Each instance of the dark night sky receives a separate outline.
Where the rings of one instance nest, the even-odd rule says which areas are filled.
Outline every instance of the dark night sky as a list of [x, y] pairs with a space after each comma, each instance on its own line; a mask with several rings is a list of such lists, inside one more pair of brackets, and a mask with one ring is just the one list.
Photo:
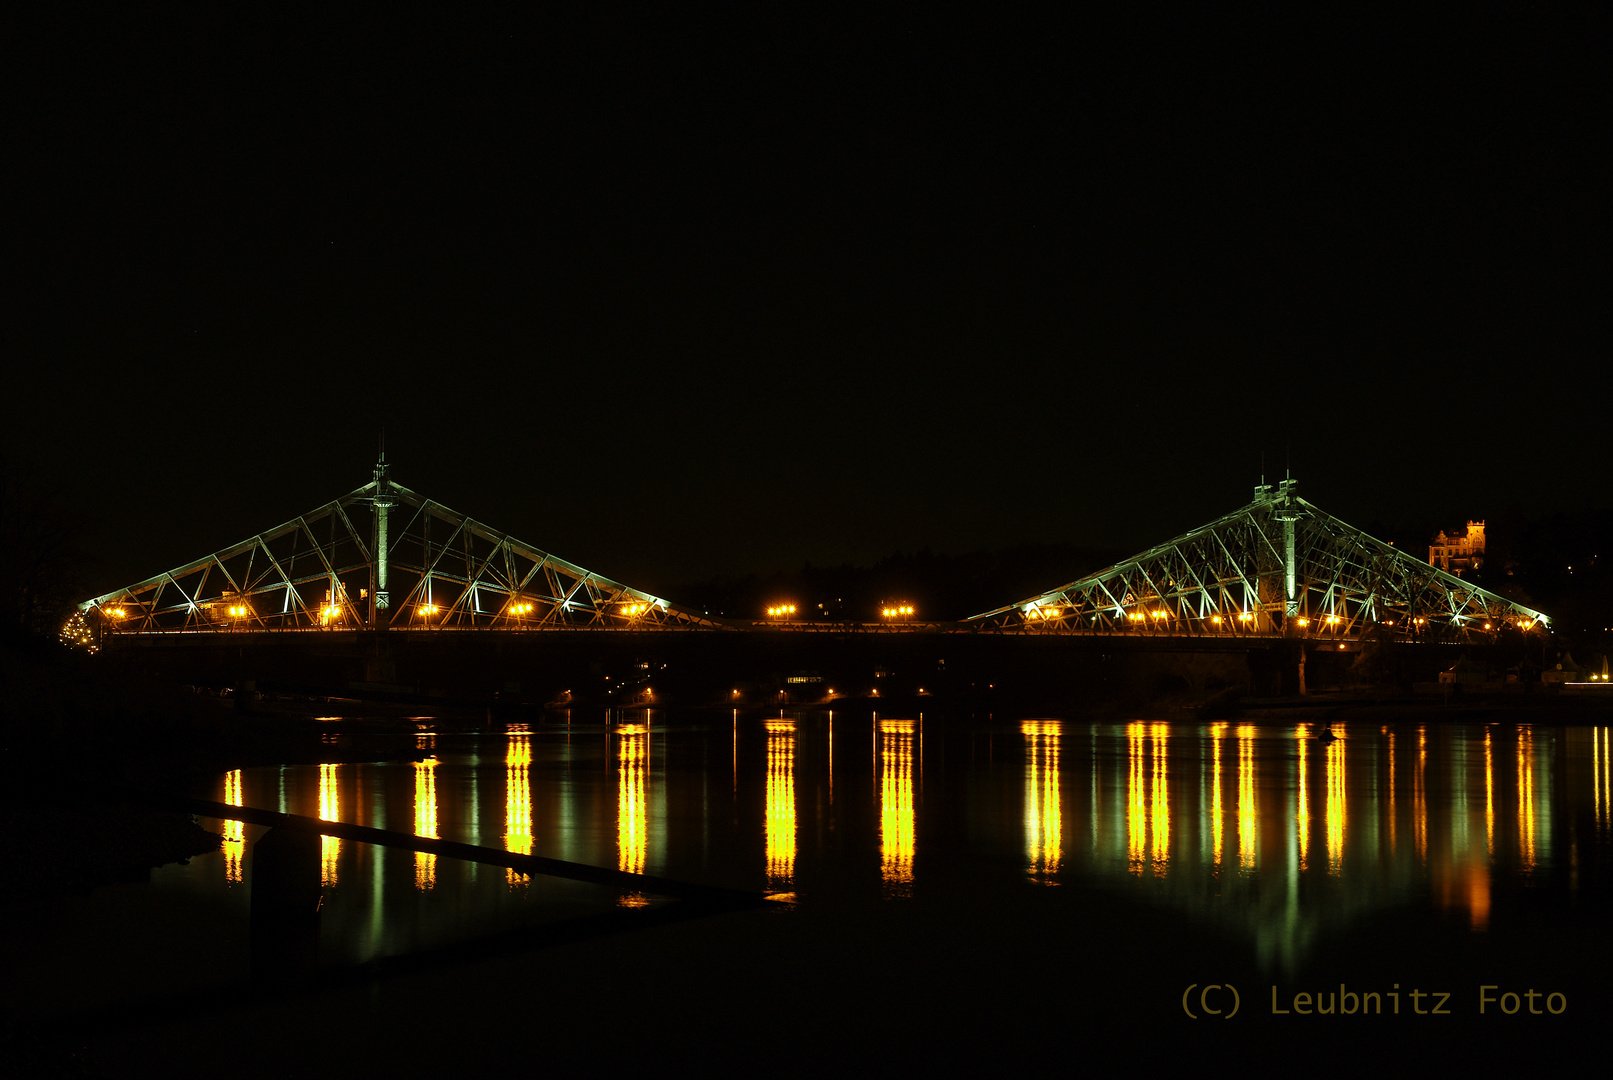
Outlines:
[[523, 19], [424, 24], [382, 11], [347, 21], [161, 22], [144, 12], [37, 30], [15, 60], [11, 312], [5, 327], [8, 457], [94, 517], [101, 555], [89, 585], [110, 590], [271, 526], [366, 482], [380, 427], [398, 481], [590, 569], [656, 592], [717, 574], [863, 560], [924, 546], [952, 554], [1030, 540], [1141, 548], [1243, 504], [1259, 471], [1291, 462], [1305, 496], [1348, 522], [1401, 524], [1613, 505], [1606, 478], [1607, 100], [1595, 29], [1552, 7], [1373, 22], [1315, 13], [1242, 21], [1161, 11], [1087, 22], [957, 21], [912, 4], [849, 23], [811, 12], [753, 23], [685, 14], [656, 25], [611, 12], [584, 26]]

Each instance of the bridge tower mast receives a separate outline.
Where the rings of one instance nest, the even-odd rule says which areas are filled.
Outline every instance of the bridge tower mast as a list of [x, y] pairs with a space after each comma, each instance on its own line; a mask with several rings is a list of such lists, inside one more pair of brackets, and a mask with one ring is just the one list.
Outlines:
[[1283, 523], [1285, 571], [1285, 623], [1298, 617], [1299, 612], [1296, 575], [1296, 521], [1303, 515], [1293, 493], [1298, 482], [1290, 478], [1280, 481], [1275, 518]]
[[[1299, 602], [1297, 590], [1296, 541], [1296, 522], [1304, 514], [1293, 493], [1297, 482], [1289, 476], [1278, 484], [1278, 498], [1273, 516], [1283, 525], [1285, 597], [1283, 634], [1286, 638], [1295, 639], [1303, 637], [1299, 617]], [[1303, 642], [1295, 640], [1297, 666], [1297, 692], [1303, 696], [1308, 693], [1306, 682], [1306, 660]]]
[[385, 629], [390, 618], [388, 584], [388, 511], [395, 503], [388, 476], [388, 467], [385, 462], [383, 444], [374, 473], [374, 491], [371, 500], [375, 513], [375, 545], [371, 576], [371, 591], [372, 599], [370, 615], [371, 626], [376, 629]]

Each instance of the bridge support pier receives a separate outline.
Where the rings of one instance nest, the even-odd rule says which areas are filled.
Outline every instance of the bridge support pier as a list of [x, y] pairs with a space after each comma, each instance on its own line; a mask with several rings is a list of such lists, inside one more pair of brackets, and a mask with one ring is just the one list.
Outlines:
[[321, 903], [321, 839], [318, 834], [278, 825], [258, 839], [251, 848], [251, 966], [253, 982], [267, 986], [285, 986], [311, 980], [317, 968]]

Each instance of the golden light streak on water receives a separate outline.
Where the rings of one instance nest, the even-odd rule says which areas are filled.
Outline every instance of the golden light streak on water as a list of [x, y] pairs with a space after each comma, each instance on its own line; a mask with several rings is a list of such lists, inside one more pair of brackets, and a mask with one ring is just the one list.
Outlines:
[[1128, 792], [1128, 862], [1132, 873], [1141, 874], [1145, 865], [1151, 866], [1156, 875], [1163, 874], [1168, 860], [1169, 834], [1167, 772], [1165, 746], [1169, 725], [1134, 722], [1127, 726], [1130, 769]]
[[1426, 727], [1418, 727], [1418, 757], [1414, 778], [1413, 823], [1415, 849], [1418, 861], [1426, 863], [1428, 836], [1428, 815], [1426, 783], [1427, 737]]
[[[532, 757], [529, 733], [510, 733], [508, 737], [506, 752], [505, 819], [504, 839], [506, 851], [522, 854], [531, 854], [533, 841], [532, 823], [531, 774]], [[524, 887], [529, 878], [513, 869], [506, 868], [507, 884], [513, 888]]]
[[1387, 804], [1388, 842], [1391, 851], [1395, 850], [1395, 845], [1397, 821], [1395, 775], [1396, 764], [1395, 759], [1394, 732], [1387, 729], [1388, 782], [1387, 787], [1388, 806]]
[[[340, 821], [340, 803], [338, 783], [338, 765], [323, 763], [320, 767], [319, 814], [322, 820]], [[342, 844], [336, 836], [321, 835], [321, 884], [333, 888], [338, 882], [338, 860]]]
[[1223, 857], [1224, 810], [1222, 795], [1222, 777], [1221, 744], [1225, 736], [1227, 724], [1222, 723], [1211, 724], [1212, 768], [1212, 835], [1214, 864], [1219, 868]]
[[1144, 766], [1146, 746], [1140, 722], [1127, 725], [1128, 756], [1127, 841], [1128, 866], [1132, 873], [1141, 874], [1146, 852], [1147, 835]]
[[1535, 838], [1534, 771], [1532, 731], [1526, 727], [1518, 729], [1518, 806], [1521, 868], [1526, 872], [1534, 871], [1536, 862]]
[[914, 721], [901, 719], [880, 719], [877, 724], [882, 739], [881, 768], [881, 857], [882, 877], [890, 896], [907, 896], [913, 879], [916, 842], [914, 775]]
[[1487, 852], [1492, 862], [1495, 856], [1494, 819], [1494, 767], [1491, 729], [1487, 727], [1485, 733], [1486, 827]]
[[[632, 873], [644, 873], [647, 853], [647, 777], [649, 761], [649, 732], [641, 726], [636, 725], [618, 729], [618, 817], [617, 821], [618, 869]], [[639, 896], [631, 906], [639, 906]]]
[[1325, 763], [1327, 792], [1326, 797], [1326, 819], [1327, 841], [1330, 874], [1337, 875], [1341, 872], [1345, 840], [1346, 798], [1345, 740], [1337, 739], [1327, 746]]
[[1237, 729], [1239, 744], [1238, 780], [1238, 831], [1240, 864], [1247, 868], [1254, 868], [1258, 861], [1258, 809], [1256, 795], [1254, 750], [1257, 729], [1250, 725], [1240, 725]]
[[1168, 800], [1166, 739], [1169, 732], [1168, 724], [1159, 723], [1152, 726], [1153, 756], [1153, 785], [1151, 805], [1151, 829], [1153, 836], [1153, 867], [1156, 875], [1163, 875], [1168, 861], [1170, 834], [1170, 820]]
[[1602, 727], [1593, 729], [1593, 796], [1594, 818], [1600, 832], [1608, 831], [1610, 824], [1610, 798], [1613, 794], [1610, 790], [1609, 752], [1611, 728]]
[[1301, 729], [1298, 740], [1297, 784], [1297, 807], [1296, 822], [1298, 841], [1298, 863], [1301, 873], [1307, 869], [1310, 822], [1308, 799], [1307, 763], [1310, 732], [1308, 726]]
[[765, 829], [767, 876], [769, 889], [783, 889], [792, 882], [797, 836], [795, 781], [795, 721], [781, 718], [766, 721], [767, 744]]
[[1027, 742], [1026, 798], [1024, 821], [1030, 878], [1048, 884], [1056, 884], [1054, 877], [1060, 869], [1062, 854], [1062, 820], [1060, 770], [1060, 741], [1063, 727], [1058, 720], [1026, 720], [1020, 725]]
[[[435, 757], [415, 762], [414, 829], [416, 835], [438, 839], [438, 809], [435, 776], [435, 772], [438, 761]], [[436, 857], [433, 853], [415, 852], [415, 887], [423, 891], [434, 887], [436, 883], [435, 877]]]
[[[225, 858], [226, 880], [229, 885], [240, 884], [243, 880], [244, 852], [244, 822], [224, 819], [222, 823], [222, 850]], [[235, 806], [243, 806], [242, 775], [239, 769], [225, 774], [223, 803]]]
[[828, 716], [827, 780], [827, 797], [830, 808], [834, 807], [834, 712], [830, 710]]

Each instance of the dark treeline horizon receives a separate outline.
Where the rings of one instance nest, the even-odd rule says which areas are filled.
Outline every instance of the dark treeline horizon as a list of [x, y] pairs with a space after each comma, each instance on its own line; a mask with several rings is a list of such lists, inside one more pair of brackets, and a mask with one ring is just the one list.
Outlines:
[[868, 566], [845, 563], [834, 567], [806, 562], [798, 570], [718, 577], [677, 587], [668, 600], [721, 617], [760, 620], [769, 606], [795, 604], [794, 621], [879, 622], [884, 605], [913, 605], [912, 621], [948, 621], [964, 619], [1055, 588], [1128, 557], [1132, 552], [1074, 544], [1026, 542], [1008, 547], [954, 555], [937, 552], [927, 546], [912, 552], [895, 552]]

